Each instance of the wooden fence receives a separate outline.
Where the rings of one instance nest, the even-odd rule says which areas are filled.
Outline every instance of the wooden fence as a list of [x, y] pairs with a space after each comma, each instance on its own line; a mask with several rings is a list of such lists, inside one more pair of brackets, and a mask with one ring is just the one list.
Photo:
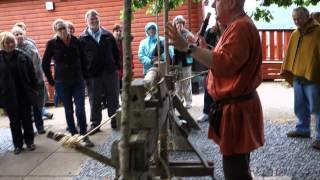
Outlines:
[[263, 60], [262, 64], [263, 72], [263, 78], [264, 80], [268, 80], [281, 79], [280, 72], [282, 63], [284, 59], [285, 53], [286, 52], [290, 36], [292, 32], [292, 30], [287, 29], [283, 30], [273, 29], [263, 30], [265, 29], [260, 29], [259, 31], [261, 39], [262, 47]]

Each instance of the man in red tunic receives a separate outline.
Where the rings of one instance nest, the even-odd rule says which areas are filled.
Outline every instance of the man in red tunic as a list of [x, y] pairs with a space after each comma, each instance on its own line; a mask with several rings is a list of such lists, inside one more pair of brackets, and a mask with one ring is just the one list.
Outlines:
[[262, 55], [260, 39], [258, 31], [251, 19], [244, 12], [244, 4], [245, 0], [215, 0], [212, 5], [216, 12], [216, 19], [226, 28], [214, 50], [207, 50], [205, 42], [201, 37], [200, 47], [188, 43], [180, 36], [172, 25], [167, 25], [168, 30], [167, 34], [172, 41], [175, 47], [183, 51], [190, 53], [193, 58], [210, 68], [207, 87], [209, 93], [216, 101], [221, 110], [222, 115], [220, 119], [210, 120], [209, 137], [217, 143], [223, 156], [223, 169], [226, 180], [243, 180], [252, 179], [249, 166], [250, 158], [250, 152], [260, 147], [264, 144], [264, 136], [263, 117], [261, 105], [256, 89], [260, 84], [262, 80], [261, 65], [262, 59]]

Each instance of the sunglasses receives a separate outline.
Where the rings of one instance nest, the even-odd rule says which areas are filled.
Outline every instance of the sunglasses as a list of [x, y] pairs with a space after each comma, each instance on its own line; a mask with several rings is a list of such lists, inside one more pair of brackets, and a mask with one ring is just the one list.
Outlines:
[[66, 27], [61, 27], [56, 30], [58, 31], [66, 30]]

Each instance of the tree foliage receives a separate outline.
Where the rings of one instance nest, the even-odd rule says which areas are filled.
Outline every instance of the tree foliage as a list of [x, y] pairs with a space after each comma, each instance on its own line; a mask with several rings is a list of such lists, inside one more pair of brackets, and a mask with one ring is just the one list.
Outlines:
[[[163, 8], [163, 0], [133, 0], [132, 3], [132, 7], [134, 11], [138, 9], [144, 8], [147, 7], [146, 14], [151, 15], [156, 15], [156, 14], [161, 12]], [[169, 10], [174, 9], [184, 4], [186, 0], [170, 0], [168, 1], [169, 5]], [[198, 3], [202, 1], [200, 0], [192, 0], [192, 2]]]
[[317, 5], [320, 1], [320, 0], [262, 0], [262, 2], [259, 7], [257, 7], [255, 12], [253, 12], [252, 17], [257, 21], [262, 19], [263, 20], [267, 22], [270, 22], [273, 18], [272, 14], [271, 13], [268, 9], [267, 7], [268, 7], [273, 4], [278, 6], [279, 7], [288, 7], [292, 5], [298, 6], [302, 6]]
[[[254, 12], [251, 15], [256, 21], [261, 20], [268, 22], [270, 22], [273, 18], [272, 14], [271, 13], [268, 9], [269, 6], [274, 4], [278, 6], [279, 7], [288, 7], [292, 5], [301, 6], [317, 5], [320, 1], [320, 0], [255, 0], [257, 1], [261, 1], [261, 2], [260, 6], [256, 8]], [[163, 0], [132, 0], [132, 6], [133, 12], [138, 9], [144, 8], [147, 7], [146, 14], [151, 15], [156, 15], [156, 14], [161, 12], [163, 8]], [[180, 6], [186, 2], [188, 0], [169, 0], [169, 10], [174, 9]], [[195, 3], [199, 3], [203, 0], [193, 0], [191, 1]]]

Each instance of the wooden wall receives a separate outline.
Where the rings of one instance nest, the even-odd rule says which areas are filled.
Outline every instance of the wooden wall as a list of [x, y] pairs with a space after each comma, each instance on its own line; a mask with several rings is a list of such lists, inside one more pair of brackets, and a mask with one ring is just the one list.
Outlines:
[[[27, 35], [35, 40], [40, 50], [41, 56], [43, 54], [46, 43], [53, 35], [51, 24], [55, 19], [60, 18], [71, 21], [75, 24], [76, 31], [76, 35], [79, 35], [85, 27], [84, 13], [90, 9], [95, 9], [100, 13], [102, 26], [106, 27], [107, 29], [112, 30], [112, 26], [116, 23], [121, 23], [120, 16], [120, 12], [123, 8], [124, 0], [53, 0], [56, 9], [52, 11], [47, 11], [45, 8], [45, 0], [0, 0], [0, 31], [10, 30], [15, 23], [23, 20], [27, 26]], [[145, 14], [145, 10], [140, 10], [135, 13], [133, 22], [132, 23], [132, 33], [134, 37], [132, 45], [133, 52], [134, 76], [138, 77], [142, 76], [142, 67], [137, 58], [137, 50], [140, 42], [145, 36], [144, 28], [147, 22], [156, 21], [156, 18]], [[182, 15], [191, 23], [187, 23], [187, 27], [191, 26], [192, 32], [197, 32], [201, 24], [202, 12], [201, 3], [195, 4], [190, 2], [192, 0], [186, 0], [186, 4], [169, 13], [170, 23], [175, 15]], [[163, 28], [162, 18], [160, 18], [160, 29]], [[159, 33], [162, 34], [163, 30]]]

